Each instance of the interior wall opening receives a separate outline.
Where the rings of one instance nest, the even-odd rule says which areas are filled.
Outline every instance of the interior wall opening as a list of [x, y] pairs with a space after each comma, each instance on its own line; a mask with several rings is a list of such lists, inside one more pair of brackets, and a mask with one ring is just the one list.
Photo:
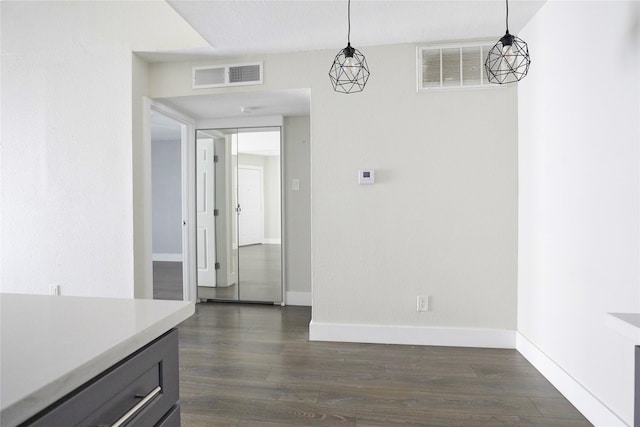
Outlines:
[[282, 201], [281, 190], [282, 184], [281, 127], [215, 129], [199, 129], [196, 133], [196, 166], [197, 266], [198, 298], [205, 300], [255, 302], [281, 304], [284, 300], [283, 294]]
[[183, 191], [182, 148], [183, 128], [184, 124], [156, 110], [151, 109], [150, 129], [151, 133], [151, 175], [152, 227], [153, 299], [182, 300], [184, 295], [183, 217], [182, 207]]

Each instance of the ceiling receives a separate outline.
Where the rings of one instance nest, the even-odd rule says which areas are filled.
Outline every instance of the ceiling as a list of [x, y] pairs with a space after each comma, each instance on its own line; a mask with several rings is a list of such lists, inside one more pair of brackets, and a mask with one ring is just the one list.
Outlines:
[[175, 97], [161, 100], [163, 103], [195, 119], [224, 118], [243, 116], [300, 116], [309, 115], [310, 109], [310, 91], [306, 89], [296, 89], [292, 90], [248, 92], [244, 93], [230, 93], [207, 95]]
[[[166, 0], [169, 4], [197, 31], [210, 43], [212, 49], [197, 54], [213, 54], [217, 56], [231, 56], [330, 49], [340, 49], [347, 43], [347, 1], [341, 0], [259, 0], [236, 1]], [[505, 0], [354, 0], [351, 4], [351, 40], [354, 47], [403, 43], [419, 43], [450, 40], [463, 40], [483, 38], [499, 39], [505, 32]], [[517, 34], [544, 4], [545, 0], [510, 0], [509, 25], [512, 34]]]
[[[149, 62], [179, 61], [247, 55], [281, 53], [326, 49], [338, 50], [347, 44], [347, 0], [234, 0], [197, 1], [185, 0], [167, 0], [168, 4], [208, 41], [212, 48], [187, 51], [175, 51], [159, 53], [140, 53], [141, 58]], [[499, 39], [505, 32], [505, 2], [501, 0], [354, 0], [351, 4], [351, 40], [354, 47], [403, 43], [418, 43], [478, 39]], [[287, 90], [289, 91], [238, 93], [180, 97], [161, 100], [166, 104], [196, 119], [275, 115], [288, 116], [309, 115], [309, 90]], [[546, 0], [510, 0], [509, 29], [515, 35], [533, 17]]]

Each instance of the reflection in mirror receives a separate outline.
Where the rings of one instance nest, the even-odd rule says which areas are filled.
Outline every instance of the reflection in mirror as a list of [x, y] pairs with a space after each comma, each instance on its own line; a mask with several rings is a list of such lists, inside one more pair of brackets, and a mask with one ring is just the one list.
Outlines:
[[196, 140], [197, 159], [196, 172], [198, 294], [199, 299], [263, 302], [282, 302], [281, 231], [281, 133], [279, 127], [271, 128], [217, 129], [197, 131]]
[[217, 130], [198, 130], [196, 134], [196, 177], [197, 266], [198, 298], [205, 299], [238, 300], [238, 258], [236, 205], [237, 205], [236, 179], [237, 161], [237, 129], [221, 129]]
[[240, 301], [265, 301], [280, 302], [282, 298], [281, 273], [281, 213], [280, 128], [240, 129], [238, 136], [238, 202], [240, 209], [238, 220], [240, 279]]

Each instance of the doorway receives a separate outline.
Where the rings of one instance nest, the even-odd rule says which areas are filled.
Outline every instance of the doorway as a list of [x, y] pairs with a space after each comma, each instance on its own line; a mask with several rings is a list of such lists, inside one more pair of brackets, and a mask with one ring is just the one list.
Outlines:
[[154, 299], [185, 300], [195, 300], [194, 270], [193, 249], [189, 248], [189, 232], [192, 228], [188, 222], [189, 216], [188, 201], [193, 199], [193, 183], [189, 178], [189, 162], [193, 162], [193, 156], [188, 150], [189, 145], [193, 145], [194, 123], [187, 117], [157, 102], [145, 99], [148, 115], [148, 136], [145, 138], [149, 155], [149, 173], [148, 177], [150, 198], [149, 202], [150, 210], [148, 239], [150, 252], [148, 255], [151, 293]]
[[199, 129], [196, 133], [196, 176], [197, 238], [197, 267], [198, 297], [202, 300], [214, 300], [271, 303], [283, 303], [282, 254], [282, 207], [281, 186], [282, 182], [281, 129], [277, 127], [218, 129]]

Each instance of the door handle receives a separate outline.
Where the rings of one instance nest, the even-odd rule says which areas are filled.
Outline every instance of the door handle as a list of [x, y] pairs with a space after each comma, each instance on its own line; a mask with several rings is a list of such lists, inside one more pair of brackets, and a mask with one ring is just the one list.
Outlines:
[[236, 210], [236, 211], [238, 214], [241, 213], [241, 207], [238, 203]]
[[119, 418], [111, 427], [119, 427], [127, 423], [143, 408], [148, 405], [151, 400], [152, 400], [162, 392], [162, 387], [158, 386], [155, 388], [145, 396], [140, 396], [136, 395], [136, 398], [141, 398], [143, 399], [139, 402], [126, 413]]

